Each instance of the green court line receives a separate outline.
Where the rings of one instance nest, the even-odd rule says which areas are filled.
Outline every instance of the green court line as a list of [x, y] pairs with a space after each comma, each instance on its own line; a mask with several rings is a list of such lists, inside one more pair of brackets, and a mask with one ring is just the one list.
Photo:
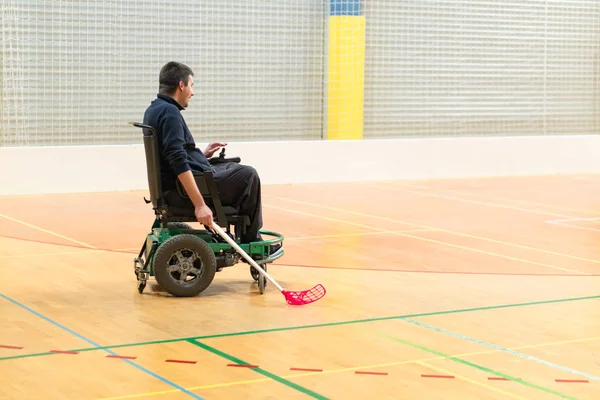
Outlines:
[[[287, 327], [228, 333], [190, 337], [150, 341], [106, 346], [68, 350], [75, 352], [85, 352], [98, 350], [122, 348], [171, 343], [192, 340], [201, 340], [228, 337], [297, 330], [314, 328], [327, 327], [374, 322], [399, 319], [441, 315], [481, 311], [549, 304], [556, 303], [578, 301], [596, 299], [600, 299], [600, 295], [583, 297], [559, 299], [500, 305], [441, 311], [385, 317], [346, 321], [298, 326]], [[0, 361], [15, 359], [34, 357], [56, 355], [56, 353], [48, 352], [35, 353], [18, 355], [13, 356], [1, 357]]]
[[413, 343], [406, 340], [389, 336], [380, 333], [380, 335], [394, 341], [399, 342], [411, 347], [416, 348], [459, 363], [478, 369], [487, 373], [495, 375], [523, 385], [535, 389], [570, 400], [577, 400], [577, 398], [563, 394], [548, 388], [541, 386], [535, 384], [488, 368], [468, 361], [460, 358], [456, 357]]
[[[323, 400], [327, 400], [328, 398], [314, 392], [279, 376], [259, 368], [251, 368], [251, 370], [270, 378], [291, 388], [299, 391], [313, 398]], [[188, 342], [204, 349], [214, 354], [224, 358], [234, 363], [242, 365], [252, 365], [231, 355], [225, 353], [219, 350], [194, 339], [189, 339]]]

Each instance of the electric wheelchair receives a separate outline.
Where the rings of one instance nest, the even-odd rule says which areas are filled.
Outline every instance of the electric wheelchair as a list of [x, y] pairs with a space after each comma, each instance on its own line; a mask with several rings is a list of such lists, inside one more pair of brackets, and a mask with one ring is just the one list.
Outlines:
[[[135, 121], [129, 124], [142, 129], [150, 199], [143, 198], [146, 204], [152, 203], [155, 219], [138, 255], [134, 260], [134, 271], [138, 281], [138, 290], [141, 295], [150, 277], [154, 277], [158, 284], [171, 295], [178, 297], [190, 297], [198, 295], [212, 283], [215, 273], [241, 262], [248, 263], [232, 246], [220, 236], [208, 229], [194, 229], [186, 222], [197, 222], [193, 206], [184, 208], [168, 205], [162, 190], [160, 160], [156, 131], [150, 126]], [[262, 268], [266, 271], [268, 264], [283, 256], [283, 235], [265, 230], [260, 231], [262, 237], [269, 236], [274, 238], [256, 242], [241, 244], [240, 239], [249, 223], [249, 217], [241, 214], [237, 208], [222, 205], [212, 172], [205, 172], [200, 175], [195, 175], [195, 180], [201, 193], [212, 211], [215, 218], [214, 223], [219, 225], [228, 236]], [[258, 283], [259, 293], [264, 294], [267, 279], [250, 264], [250, 275]], [[241, 162], [240, 158], [225, 158], [224, 148], [218, 156], [209, 160], [212, 165], [224, 162]], [[181, 183], [177, 180], [177, 191], [181, 197], [188, 197]], [[277, 244], [281, 247], [271, 254], [271, 246]]]

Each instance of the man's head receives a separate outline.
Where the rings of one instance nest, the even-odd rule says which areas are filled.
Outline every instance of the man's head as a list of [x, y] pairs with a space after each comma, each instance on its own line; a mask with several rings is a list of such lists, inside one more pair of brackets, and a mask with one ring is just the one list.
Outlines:
[[194, 94], [193, 89], [194, 73], [189, 67], [181, 63], [172, 61], [164, 65], [161, 70], [159, 76], [159, 93], [162, 94], [168, 95], [177, 101], [182, 107], [187, 108], [191, 98]]

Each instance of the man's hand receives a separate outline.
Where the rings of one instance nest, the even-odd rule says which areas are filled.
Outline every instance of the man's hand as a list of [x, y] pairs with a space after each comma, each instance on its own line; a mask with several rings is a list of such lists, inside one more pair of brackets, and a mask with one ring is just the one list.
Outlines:
[[228, 144], [224, 142], [214, 142], [209, 144], [206, 148], [203, 153], [207, 158], [211, 158], [214, 154], [217, 151], [223, 147], [224, 147]]
[[213, 228], [212, 223], [213, 225], [213, 216], [212, 212], [209, 207], [205, 204], [203, 204], [196, 207], [195, 208], [195, 216], [199, 223], [204, 225], [211, 229]]

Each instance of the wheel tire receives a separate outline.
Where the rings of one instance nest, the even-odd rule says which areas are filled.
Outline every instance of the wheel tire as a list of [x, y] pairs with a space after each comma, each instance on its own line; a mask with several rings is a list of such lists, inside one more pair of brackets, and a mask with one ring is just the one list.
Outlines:
[[[170, 238], [160, 245], [155, 254], [153, 265], [155, 278], [158, 284], [165, 290], [172, 295], [178, 297], [192, 297], [197, 295], [206, 289], [213, 281], [216, 271], [216, 258], [210, 246], [203, 240], [193, 235], [187, 234], [181, 234]], [[192, 280], [183, 282], [179, 279], [183, 269], [188, 269], [195, 268], [200, 271]], [[182, 262], [177, 258], [177, 252], [185, 257], [189, 257], [195, 253], [195, 258], [191, 264], [188, 261]], [[192, 271], [186, 271], [186, 277]]]
[[175, 228], [185, 230], [189, 230], [194, 229], [193, 227], [186, 223], [180, 222], [171, 222], [167, 224], [168, 229], [169, 228]]

